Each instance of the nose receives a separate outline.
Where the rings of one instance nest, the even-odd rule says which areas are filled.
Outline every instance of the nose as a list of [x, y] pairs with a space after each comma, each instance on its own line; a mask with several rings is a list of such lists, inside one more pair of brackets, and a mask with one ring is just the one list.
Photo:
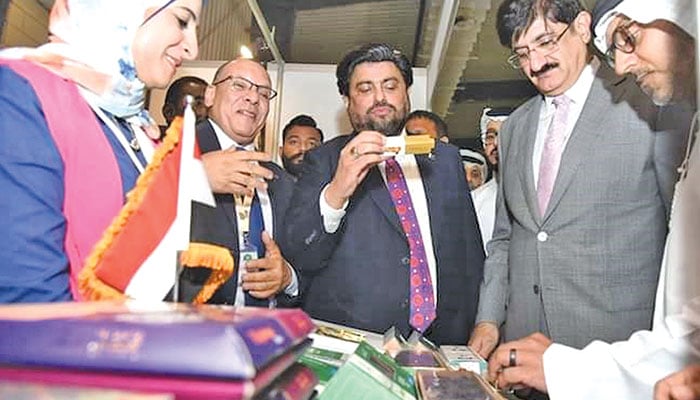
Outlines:
[[198, 52], [198, 42], [197, 38], [196, 29], [190, 29], [186, 31], [184, 40], [183, 41], [183, 45], [185, 53], [184, 59], [189, 60], [193, 60], [197, 58]]
[[539, 52], [535, 51], [530, 51], [529, 54], [529, 66], [531, 71], [537, 71], [541, 70], [542, 67], [547, 64], [547, 60], [545, 56], [541, 55]]
[[377, 103], [381, 102], [386, 99], [386, 96], [384, 92], [384, 88], [380, 86], [378, 89], [374, 90], [375, 103]]
[[303, 153], [307, 151], [311, 148], [311, 145], [309, 143], [303, 142], [301, 144], [301, 149], [302, 153]]
[[636, 56], [634, 52], [630, 53], [626, 53], [615, 49], [615, 71], [617, 75], [623, 75], [631, 71], [632, 67], [636, 66]]
[[260, 97], [261, 97], [258, 91], [258, 88], [252, 85], [249, 89], [244, 92], [245, 94], [245, 99], [253, 104], [256, 104], [260, 102]]

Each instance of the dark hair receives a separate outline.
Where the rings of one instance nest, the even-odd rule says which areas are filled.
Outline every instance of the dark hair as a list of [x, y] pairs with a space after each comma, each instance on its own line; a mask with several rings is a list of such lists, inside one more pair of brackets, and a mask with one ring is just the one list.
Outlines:
[[382, 43], [371, 43], [365, 45], [358, 49], [351, 51], [345, 55], [338, 65], [336, 71], [337, 84], [340, 94], [347, 97], [349, 93], [349, 82], [356, 66], [362, 63], [371, 62], [382, 62], [386, 61], [393, 62], [400, 71], [402, 75], [407, 88], [411, 86], [413, 82], [413, 75], [410, 62], [399, 50], [388, 44]]
[[448, 129], [447, 125], [442, 118], [438, 115], [432, 112], [425, 110], [415, 110], [409, 114], [406, 121], [416, 118], [420, 118], [427, 119], [431, 121], [435, 124], [437, 130], [437, 134], [438, 138], [444, 137], [448, 137]]
[[320, 128], [318, 128], [315, 120], [311, 116], [300, 114], [302, 115], [298, 115], [289, 121], [283, 130], [283, 141], [287, 139], [290, 129], [296, 126], [305, 126], [314, 128], [319, 132], [321, 142], [323, 142], [323, 133]]
[[164, 101], [164, 104], [173, 104], [176, 102], [178, 102], [182, 92], [182, 88], [188, 84], [192, 83], [202, 85], [206, 87], [207, 85], [206, 81], [198, 77], [192, 76], [184, 76], [177, 79], [171, 83], [167, 90]]
[[550, 21], [570, 24], [578, 15], [584, 9], [579, 0], [506, 0], [498, 7], [496, 26], [500, 43], [506, 47], [511, 48], [513, 43], [533, 22], [539, 18], [545, 18]]

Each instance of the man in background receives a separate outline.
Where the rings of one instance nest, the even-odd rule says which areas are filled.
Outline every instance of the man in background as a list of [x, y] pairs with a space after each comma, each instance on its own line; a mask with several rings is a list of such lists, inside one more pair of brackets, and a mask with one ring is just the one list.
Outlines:
[[300, 166], [304, 158], [306, 152], [319, 146], [323, 141], [323, 133], [313, 118], [307, 115], [297, 115], [297, 116], [290, 120], [283, 130], [283, 143], [279, 151], [283, 166], [287, 172], [298, 178], [300, 171]]
[[162, 114], [166, 121], [166, 125], [160, 127], [163, 134], [172, 121], [177, 116], [182, 116], [184, 112], [185, 102], [185, 98], [188, 94], [193, 97], [193, 101], [192, 105], [196, 116], [197, 122], [207, 117], [207, 108], [204, 102], [204, 95], [207, 85], [206, 81], [200, 78], [193, 76], [184, 76], [177, 79], [171, 83], [167, 90], [162, 108]]
[[408, 91], [414, 79], [409, 61], [398, 49], [386, 44], [368, 44], [345, 55], [338, 65], [336, 73], [338, 89], [343, 98], [354, 132], [328, 141], [305, 157], [303, 172], [297, 184], [286, 222], [290, 258], [308, 286], [305, 291], [304, 308], [312, 317], [380, 333], [394, 326], [404, 335], [415, 329], [439, 344], [464, 344], [472, 328], [483, 264], [483, 251], [475, 215], [457, 148], [438, 141], [433, 156], [408, 154], [399, 156], [384, 153], [387, 137], [401, 135], [410, 106]]
[[591, 16], [577, 0], [505, 0], [498, 9], [497, 26], [501, 43], [513, 50], [509, 62], [523, 71], [540, 93], [515, 110], [503, 124], [499, 137], [499, 188], [494, 233], [489, 245], [479, 305], [478, 324], [470, 342], [480, 354], [487, 356], [498, 343], [500, 327], [506, 340], [513, 340], [538, 332], [568, 346], [580, 348], [597, 338], [610, 341], [626, 339], [633, 331], [649, 328], [666, 233], [676, 169], [683, 155], [668, 151], [681, 135], [656, 129], [658, 110], [630, 79], [621, 78], [591, 54]]
[[[548, 391], [551, 399], [634, 399], [651, 398], [655, 382], [672, 372], [691, 365], [657, 384], [654, 399], [698, 399], [700, 377], [698, 365], [700, 358], [697, 337], [700, 324], [700, 278], [697, 267], [700, 256], [697, 243], [700, 227], [700, 177], [698, 169], [699, 143], [697, 139], [688, 160], [682, 164], [680, 181], [677, 185], [666, 248], [656, 298], [652, 331], [637, 331], [625, 341], [610, 344], [600, 341], [594, 341], [581, 350], [558, 344], [540, 334], [504, 344], [493, 354], [489, 367], [491, 378], [496, 377], [500, 386], [525, 385]], [[670, 113], [670, 122], [681, 132], [687, 133], [692, 113], [696, 108], [695, 36], [696, 30], [691, 0], [600, 0], [594, 9], [595, 44], [619, 74], [631, 74], [645, 92], [658, 104], [663, 105], [662, 114]]]
[[449, 138], [447, 125], [440, 116], [432, 112], [425, 110], [415, 110], [408, 115], [405, 127], [406, 133], [410, 135], [414, 135], [427, 134], [436, 139], [449, 144]]
[[[282, 233], [282, 223], [294, 185], [293, 178], [270, 160], [270, 156], [256, 149], [255, 140], [260, 133], [269, 111], [270, 101], [276, 96], [266, 70], [257, 62], [245, 59], [236, 59], [222, 65], [216, 72], [213, 83], [206, 88], [205, 103], [209, 108], [209, 117], [197, 124], [197, 141], [203, 154], [202, 158], [216, 201], [216, 208], [193, 202], [191, 241], [215, 244], [229, 249], [235, 268], [233, 276], [213, 294], [210, 303], [255, 306], [271, 306], [280, 301], [286, 304], [293, 303], [298, 294], [298, 282], [295, 271], [282, 255], [277, 239]], [[209, 271], [198, 268], [186, 268], [182, 274], [180, 298], [186, 301], [199, 291], [209, 277]]]
[[503, 110], [499, 110], [487, 107], [483, 110], [480, 122], [480, 136], [484, 152], [494, 175], [489, 180], [495, 176], [498, 171], [498, 163], [499, 159], [498, 152], [498, 135], [504, 121], [508, 118], [509, 112]]
[[482, 147], [488, 163], [489, 169], [489, 176], [486, 177], [486, 182], [471, 193], [480, 226], [483, 242], [485, 247], [492, 237], [495, 219], [496, 207], [496, 202], [498, 187], [498, 135], [504, 121], [508, 118], [509, 112], [505, 110], [497, 110], [490, 108], [485, 108], [482, 113], [480, 125]]
[[488, 173], [486, 161], [483, 155], [476, 151], [469, 149], [460, 149], [459, 152], [464, 166], [465, 174], [470, 190], [473, 191], [478, 188], [481, 187]]

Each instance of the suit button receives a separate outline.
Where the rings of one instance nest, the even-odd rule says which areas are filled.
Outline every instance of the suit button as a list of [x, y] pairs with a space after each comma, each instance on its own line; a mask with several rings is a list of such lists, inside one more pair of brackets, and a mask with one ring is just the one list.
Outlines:
[[537, 285], [533, 285], [533, 291], [535, 295], [538, 295], [540, 291], [540, 287]]
[[541, 242], [543, 242], [547, 241], [548, 237], [548, 235], [546, 232], [542, 231], [537, 234], [537, 240]]
[[409, 306], [409, 302], [408, 300], [404, 300], [401, 304], [401, 308], [404, 309], [405, 309]]
[[404, 257], [401, 259], [401, 263], [404, 265], [408, 265], [410, 261], [410, 258], [408, 257]]

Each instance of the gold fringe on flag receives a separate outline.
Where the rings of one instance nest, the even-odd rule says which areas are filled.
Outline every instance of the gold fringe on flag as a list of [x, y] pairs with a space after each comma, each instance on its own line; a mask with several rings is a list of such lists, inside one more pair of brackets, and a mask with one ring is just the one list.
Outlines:
[[201, 290], [191, 302], [195, 304], [203, 304], [207, 302], [218, 288], [231, 277], [234, 270], [234, 260], [229, 250], [225, 247], [204, 243], [191, 242], [187, 251], [181, 253], [180, 261], [182, 266], [187, 267], [206, 267], [212, 270], [211, 274]]

